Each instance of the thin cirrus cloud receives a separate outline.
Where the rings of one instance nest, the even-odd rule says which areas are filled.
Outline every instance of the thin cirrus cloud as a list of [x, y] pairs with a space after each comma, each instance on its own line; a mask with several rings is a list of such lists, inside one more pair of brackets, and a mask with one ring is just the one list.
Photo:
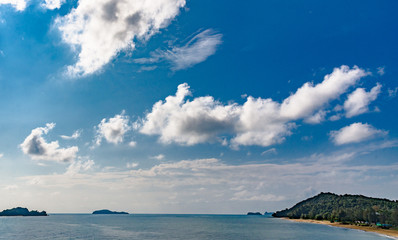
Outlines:
[[386, 131], [377, 129], [370, 125], [371, 124], [357, 122], [359, 123], [354, 123], [348, 126], [344, 127], [339, 130], [330, 132], [331, 140], [337, 145], [341, 145], [345, 144], [362, 142], [379, 136], [384, 136], [388, 134], [388, 132]]
[[67, 148], [60, 148], [58, 141], [54, 141], [47, 144], [46, 140], [42, 137], [55, 127], [55, 123], [47, 123], [45, 127], [39, 127], [32, 130], [30, 135], [25, 138], [24, 142], [20, 144], [20, 148], [22, 149], [23, 153], [29, 156], [35, 160], [40, 160], [62, 162], [73, 162], [76, 157], [78, 151], [78, 147], [74, 146]]
[[129, 124], [129, 117], [125, 115], [123, 110], [122, 114], [118, 114], [111, 118], [107, 119], [105, 118], [101, 120], [101, 121], [96, 128], [97, 128], [97, 133], [95, 141], [96, 145], [100, 145], [103, 139], [110, 143], [117, 144], [123, 142], [124, 136], [126, 133], [132, 129], [130, 125]]
[[117, 55], [120, 51], [131, 51], [135, 49], [136, 39], [145, 41], [160, 30], [165, 27], [179, 14], [180, 8], [184, 7], [186, 3], [185, 0], [172, 0], [156, 1], [136, 0], [132, 1], [116, 0], [100, 0], [96, 1], [88, 0], [80, 0], [76, 8], [72, 9], [70, 13], [55, 20], [55, 25], [61, 33], [63, 41], [71, 46], [76, 52], [78, 56], [77, 62], [67, 68], [67, 75], [74, 77], [85, 76], [97, 72]]
[[[204, 61], [212, 55], [214, 55], [218, 47], [222, 42], [222, 34], [218, 33], [211, 29], [207, 29], [197, 34], [184, 45], [180, 47], [175, 46], [168, 50], [157, 50], [151, 53], [151, 58], [142, 58], [133, 60], [137, 63], [144, 64], [148, 64], [157, 63], [163, 61], [169, 62], [171, 66], [171, 70], [175, 71], [189, 68], [195, 65]], [[147, 66], [143, 66], [147, 68]]]
[[320, 119], [325, 116], [313, 117], [319, 115], [323, 115], [329, 102], [338, 98], [343, 94], [360, 79], [369, 74], [362, 69], [355, 67], [342, 66], [339, 68], [335, 68], [331, 74], [325, 76], [322, 82], [314, 86], [310, 83], [306, 83], [294, 93], [280, 103], [270, 99], [256, 98], [249, 96], [243, 105], [232, 103], [226, 105], [209, 96], [195, 98], [191, 100], [185, 99], [192, 94], [187, 83], [179, 85], [176, 94], [154, 104], [152, 110], [142, 120], [139, 130], [142, 134], [153, 135], [158, 135], [161, 143], [176, 143], [182, 145], [194, 145], [199, 143], [220, 141], [220, 136], [224, 134], [232, 136], [231, 147], [235, 148], [239, 146], [256, 145], [265, 147], [283, 142], [287, 136], [292, 135], [292, 129], [296, 127], [295, 121], [308, 119], [312, 117]]
[[378, 84], [374, 87], [368, 92], [366, 92], [364, 88], [358, 88], [348, 96], [348, 98], [344, 103], [344, 108], [346, 117], [349, 118], [365, 113], [369, 111], [369, 107], [368, 107], [371, 102], [377, 99], [378, 95], [380, 94], [382, 85], [378, 83], [376, 83]]
[[25, 9], [27, 5], [27, 1], [23, 0], [0, 0], [0, 5], [10, 5], [18, 11], [22, 11], [25, 10]]

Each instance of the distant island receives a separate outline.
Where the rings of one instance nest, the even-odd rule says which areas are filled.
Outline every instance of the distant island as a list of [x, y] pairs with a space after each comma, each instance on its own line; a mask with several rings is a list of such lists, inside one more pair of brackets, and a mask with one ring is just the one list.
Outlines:
[[1, 212], [0, 211], [0, 216], [48, 216], [48, 214], [44, 211], [40, 212], [36, 211], [29, 211], [27, 208], [17, 207], [15, 208], [4, 210]]
[[298, 203], [291, 208], [276, 212], [271, 216], [278, 217], [286, 217], [292, 219], [302, 219], [323, 220], [327, 220], [331, 222], [337, 222], [345, 224], [353, 224], [363, 226], [370, 226], [384, 228], [398, 228], [398, 201], [394, 201], [386, 199], [374, 198], [368, 197], [361, 195], [351, 195], [347, 194], [343, 195], [339, 195], [331, 193], [321, 193], [313, 197]]
[[263, 215], [259, 212], [248, 212], [247, 215]]
[[97, 210], [92, 213], [93, 214], [128, 214], [130, 213], [124, 212], [120, 212], [112, 211], [105, 209], [103, 210]]

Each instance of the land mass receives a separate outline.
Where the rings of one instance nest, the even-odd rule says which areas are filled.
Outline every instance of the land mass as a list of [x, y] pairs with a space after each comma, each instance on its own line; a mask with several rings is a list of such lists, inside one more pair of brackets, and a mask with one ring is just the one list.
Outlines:
[[0, 216], [48, 216], [48, 214], [44, 211], [40, 212], [33, 210], [35, 211], [30, 211], [26, 208], [19, 207], [15, 208], [4, 210], [1, 213], [0, 211]]
[[93, 214], [128, 214], [130, 213], [124, 212], [120, 212], [112, 211], [105, 209], [103, 210], [97, 210], [92, 213]]
[[247, 215], [263, 215], [259, 212], [248, 212]]
[[294, 221], [325, 224], [338, 227], [350, 228], [374, 232], [391, 236], [398, 237], [398, 201], [394, 201], [386, 199], [368, 197], [361, 195], [339, 195], [331, 193], [321, 193], [315, 196], [298, 203], [291, 208], [276, 212], [271, 216], [276, 217], [288, 218]]

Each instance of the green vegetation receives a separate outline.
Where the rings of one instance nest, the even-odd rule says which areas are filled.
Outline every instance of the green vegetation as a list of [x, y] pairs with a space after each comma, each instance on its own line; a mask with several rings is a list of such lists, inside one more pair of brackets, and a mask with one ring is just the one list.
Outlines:
[[336, 221], [344, 223], [354, 223], [362, 225], [373, 225], [388, 228], [392, 226], [398, 226], [398, 201], [393, 201], [386, 199], [372, 198], [359, 195], [338, 195], [331, 193], [320, 193], [320, 194], [296, 204], [296, 205], [291, 208], [276, 212], [271, 216], [278, 217], [287, 217], [295, 219], [307, 219]]

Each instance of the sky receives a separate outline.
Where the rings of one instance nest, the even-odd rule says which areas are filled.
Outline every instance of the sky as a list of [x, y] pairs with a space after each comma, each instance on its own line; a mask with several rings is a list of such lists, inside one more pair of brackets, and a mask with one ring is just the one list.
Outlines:
[[398, 200], [398, 127], [396, 123], [398, 98], [398, 21], [396, 1], [266, 1], [120, 0], [0, 0], [0, 210], [20, 206], [55, 213], [88, 213], [98, 209], [107, 209], [137, 213], [185, 213], [244, 214], [249, 211], [275, 211], [290, 207], [298, 202], [321, 192], [348, 193]]

